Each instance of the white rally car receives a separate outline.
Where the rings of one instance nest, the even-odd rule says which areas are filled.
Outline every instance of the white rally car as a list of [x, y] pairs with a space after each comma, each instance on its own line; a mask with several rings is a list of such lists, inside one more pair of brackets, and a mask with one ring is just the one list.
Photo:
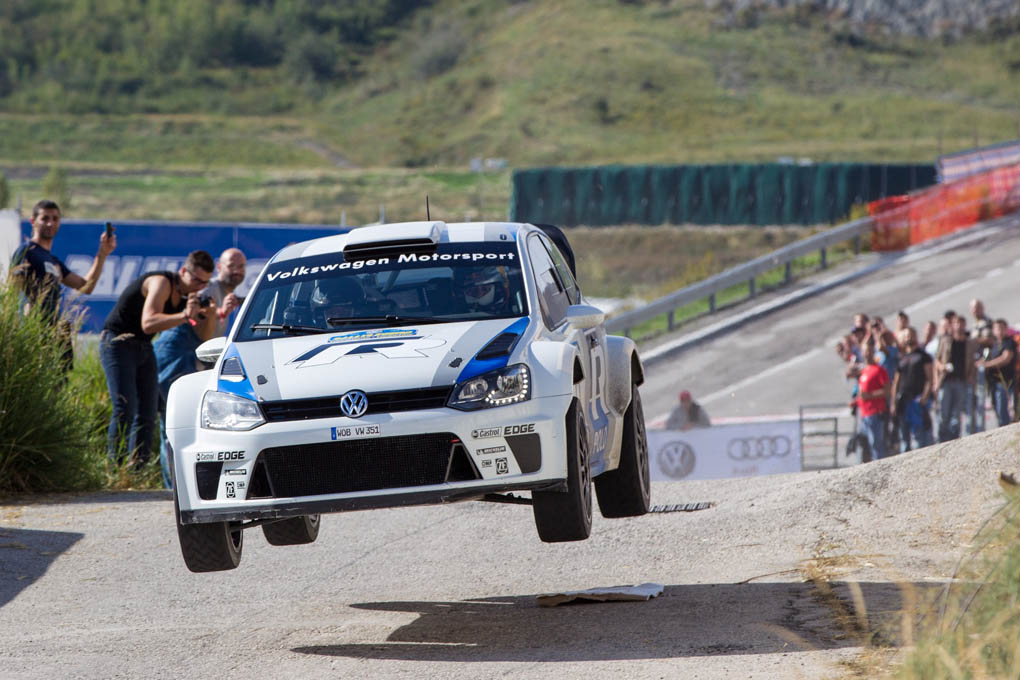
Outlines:
[[214, 369], [181, 377], [170, 389], [167, 418], [180, 546], [188, 568], [196, 572], [232, 569], [240, 562], [244, 529], [260, 526], [271, 545], [292, 545], [315, 541], [322, 513], [470, 500], [531, 503], [540, 539], [549, 542], [581, 540], [590, 536], [593, 480], [601, 513], [607, 517], [637, 516], [649, 510], [649, 473], [645, 428], [638, 390], [644, 376], [635, 345], [629, 338], [605, 335], [602, 311], [584, 304], [572, 270], [573, 256], [561, 232], [553, 227], [508, 223], [446, 224], [434, 221], [373, 226], [286, 247], [269, 261], [244, 303], [229, 336], [202, 344], [198, 356], [216, 362]]

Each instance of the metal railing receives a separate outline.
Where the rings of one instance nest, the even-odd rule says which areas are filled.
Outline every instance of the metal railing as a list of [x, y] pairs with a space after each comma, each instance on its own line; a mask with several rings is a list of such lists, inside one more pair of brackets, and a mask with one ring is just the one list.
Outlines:
[[663, 314], [667, 315], [667, 328], [672, 331], [676, 326], [674, 315], [677, 308], [708, 298], [709, 313], [715, 312], [717, 294], [736, 285], [748, 284], [748, 298], [757, 295], [756, 277], [780, 267], [785, 267], [784, 283], [789, 283], [793, 279], [792, 261], [815, 251], [820, 251], [820, 268], [828, 267], [827, 249], [844, 242], [853, 240], [855, 254], [860, 253], [860, 237], [871, 231], [873, 222], [870, 217], [864, 217], [788, 245], [773, 252], [724, 271], [658, 299], [643, 307], [625, 312], [606, 321], [606, 328], [609, 333], [628, 335], [637, 326]]
[[798, 410], [801, 435], [802, 469], [806, 470], [834, 468], [861, 463], [860, 451], [853, 457], [846, 456], [847, 444], [857, 431], [856, 418], [851, 412], [846, 402], [841, 403], [826, 403], [801, 405]]

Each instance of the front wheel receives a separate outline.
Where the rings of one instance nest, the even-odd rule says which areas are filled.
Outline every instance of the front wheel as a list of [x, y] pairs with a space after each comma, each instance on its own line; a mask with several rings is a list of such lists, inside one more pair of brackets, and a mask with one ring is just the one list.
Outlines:
[[648, 449], [642, 405], [638, 388], [632, 385], [632, 396], [631, 401], [624, 415], [624, 426], [620, 462], [617, 469], [603, 473], [595, 478], [594, 482], [600, 511], [604, 517], [613, 518], [639, 516], [648, 513], [650, 502], [650, 478]]
[[314, 542], [318, 536], [320, 525], [320, 514], [294, 517], [261, 525], [266, 541], [272, 545], [279, 546], [307, 544]]
[[589, 445], [586, 426], [582, 411], [575, 400], [568, 411], [566, 421], [567, 491], [533, 491], [532, 496], [534, 518], [540, 539], [545, 542], [562, 542], [583, 540], [589, 538], [592, 521], [592, 498]]
[[243, 547], [243, 532], [238, 522], [220, 522], [182, 525], [178, 520], [178, 532], [181, 551], [188, 570], [198, 573], [235, 569], [240, 563]]

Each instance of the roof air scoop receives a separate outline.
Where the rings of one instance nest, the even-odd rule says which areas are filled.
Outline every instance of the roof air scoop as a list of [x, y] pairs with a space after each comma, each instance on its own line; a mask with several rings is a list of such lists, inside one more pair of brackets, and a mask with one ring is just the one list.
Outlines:
[[343, 251], [345, 259], [370, 257], [381, 252], [401, 250], [402, 251], [412, 250], [418, 252], [434, 251], [440, 240], [446, 224], [438, 221], [430, 222], [416, 222], [397, 225], [376, 225], [358, 228], [349, 232]]

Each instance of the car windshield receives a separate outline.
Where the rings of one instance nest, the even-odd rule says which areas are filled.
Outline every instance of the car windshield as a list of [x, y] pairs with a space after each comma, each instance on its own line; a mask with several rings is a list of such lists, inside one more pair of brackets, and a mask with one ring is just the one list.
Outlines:
[[235, 340], [242, 341], [354, 328], [379, 327], [517, 317], [527, 315], [528, 309], [516, 243], [510, 242], [440, 243], [434, 252], [407, 251], [347, 260], [339, 252], [312, 256], [270, 264], [254, 291]]

